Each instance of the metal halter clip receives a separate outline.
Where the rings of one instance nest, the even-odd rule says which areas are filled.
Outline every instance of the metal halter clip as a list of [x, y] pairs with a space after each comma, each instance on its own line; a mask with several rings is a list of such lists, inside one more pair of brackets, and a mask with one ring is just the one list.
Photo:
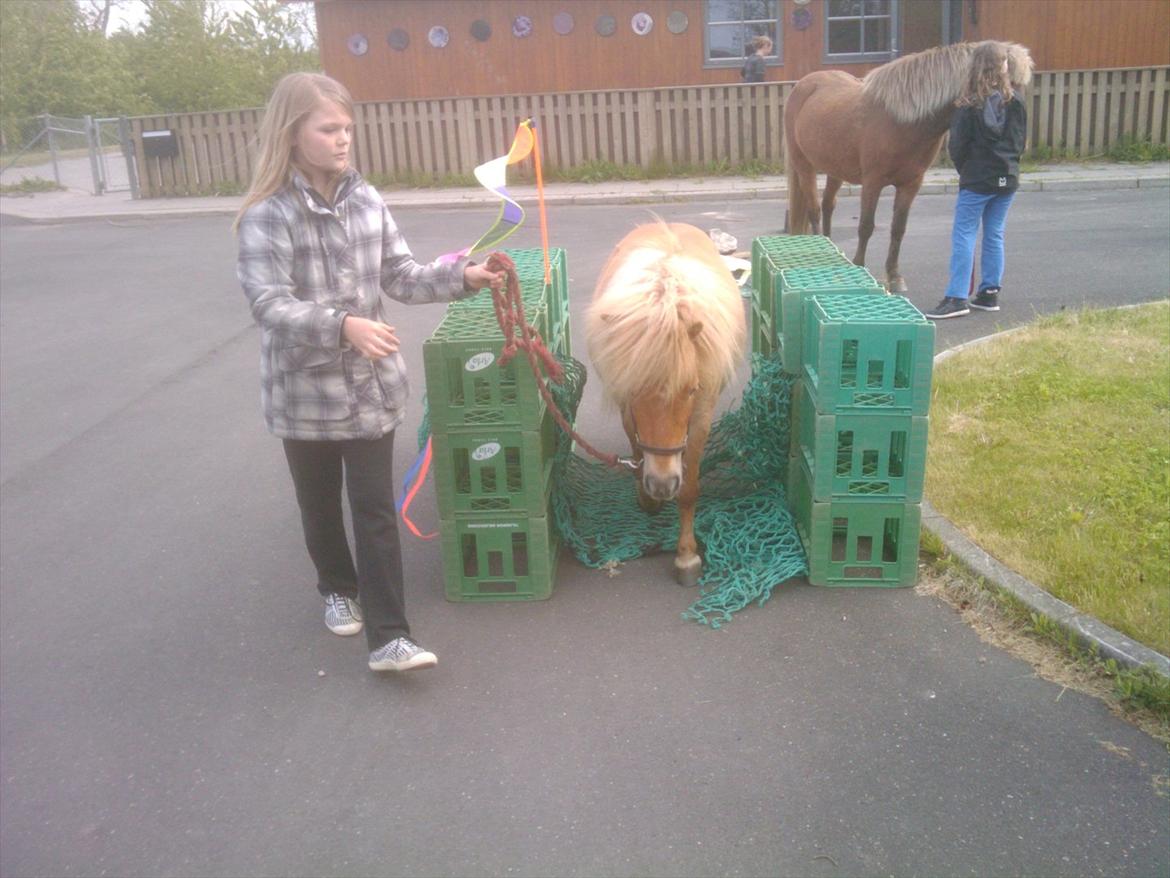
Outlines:
[[618, 464], [627, 468], [632, 472], [636, 472], [640, 470], [642, 466], [642, 460], [629, 457], [618, 457], [617, 462]]

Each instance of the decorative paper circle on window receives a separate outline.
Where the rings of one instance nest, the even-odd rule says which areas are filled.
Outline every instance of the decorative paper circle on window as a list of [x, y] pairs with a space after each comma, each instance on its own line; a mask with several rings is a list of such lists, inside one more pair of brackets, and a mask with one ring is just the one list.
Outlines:
[[792, 19], [794, 30], [801, 31], [808, 29], [812, 22], [812, 15], [809, 9], [805, 7], [794, 8]]
[[404, 30], [400, 28], [395, 28], [387, 34], [387, 42], [391, 49], [398, 51], [404, 51], [408, 46], [410, 41], [408, 33]]
[[472, 23], [470, 28], [470, 32], [474, 39], [481, 42], [487, 41], [491, 35], [491, 28], [489, 23], [483, 19], [479, 19]]
[[634, 33], [639, 36], [645, 36], [653, 29], [653, 19], [647, 12], [637, 12], [631, 19], [631, 27]]
[[602, 36], [610, 36], [614, 34], [616, 30], [616, 20], [613, 16], [607, 15], [603, 15], [598, 17], [595, 25], [595, 29], [598, 34]]
[[367, 53], [368, 49], [368, 41], [364, 34], [356, 33], [348, 37], [347, 44], [348, 51], [355, 56], [361, 56]]
[[430, 28], [428, 32], [428, 41], [433, 48], [443, 48], [449, 43], [449, 31], [443, 26], [436, 25]]
[[519, 38], [525, 38], [532, 34], [533, 26], [531, 18], [527, 16], [520, 15], [515, 17], [512, 24], [512, 32], [514, 37]]
[[670, 32], [674, 34], [680, 34], [686, 31], [689, 23], [687, 15], [680, 10], [674, 10], [668, 15], [667, 22], [667, 27]]
[[574, 20], [572, 15], [566, 11], [557, 12], [553, 19], [553, 28], [556, 33], [560, 35], [566, 35], [570, 33], [574, 26]]

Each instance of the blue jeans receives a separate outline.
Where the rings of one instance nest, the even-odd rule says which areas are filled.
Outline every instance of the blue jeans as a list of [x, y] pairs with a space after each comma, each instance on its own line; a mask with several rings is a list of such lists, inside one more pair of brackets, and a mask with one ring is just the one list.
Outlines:
[[983, 194], [961, 188], [956, 205], [952, 236], [952, 251], [950, 263], [950, 276], [945, 296], [967, 300], [973, 268], [975, 245], [981, 222], [983, 227], [979, 290], [1000, 287], [1004, 268], [1004, 235], [1007, 213], [1014, 196], [1015, 191], [999, 194]]

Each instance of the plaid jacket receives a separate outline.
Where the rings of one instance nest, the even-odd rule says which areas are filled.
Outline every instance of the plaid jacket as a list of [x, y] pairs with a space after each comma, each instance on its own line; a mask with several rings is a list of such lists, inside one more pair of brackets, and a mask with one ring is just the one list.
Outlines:
[[328, 205], [295, 171], [290, 185], [246, 210], [238, 229], [239, 255], [237, 273], [261, 334], [261, 402], [268, 429], [280, 438], [316, 440], [372, 439], [383, 436], [402, 422], [409, 389], [402, 356], [396, 353], [376, 361], [366, 359], [342, 340], [341, 325], [347, 314], [392, 324], [387, 296], [405, 304], [444, 302], [474, 294], [463, 290], [463, 272], [469, 261], [465, 258], [446, 264], [421, 265], [415, 261], [380, 195], [351, 169], [339, 184], [333, 205]]

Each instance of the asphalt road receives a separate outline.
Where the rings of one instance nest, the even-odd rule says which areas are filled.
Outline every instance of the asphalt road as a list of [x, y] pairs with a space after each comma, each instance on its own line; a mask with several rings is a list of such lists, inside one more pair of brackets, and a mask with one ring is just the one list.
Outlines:
[[[818, 589], [793, 581], [716, 632], [678, 618], [695, 593], [674, 586], [665, 554], [624, 565], [614, 578], [562, 558], [554, 597], [543, 603], [453, 604], [442, 599], [438, 546], [406, 539], [407, 593], [415, 634], [441, 657], [437, 670], [387, 679], [365, 669], [364, 638], [338, 639], [324, 629], [279, 443], [264, 432], [258, 409], [257, 338], [234, 277], [234, 245], [224, 218], [32, 226], [5, 220], [0, 231], [0, 872], [3, 876], [144, 875], [1170, 875], [1170, 764], [1166, 749], [1089, 698], [1036, 678], [1029, 666], [982, 642], [943, 604], [910, 590]], [[939, 349], [1063, 308], [1149, 301], [1170, 292], [1170, 203], [1165, 190], [1021, 194], [1009, 220], [1004, 310], [940, 324]], [[559, 207], [549, 215], [551, 243], [567, 248], [575, 330], [600, 263], [645, 207]], [[917, 306], [934, 305], [945, 278], [951, 196], [921, 196], [915, 205], [902, 261]], [[658, 206], [659, 215], [750, 238], [779, 230], [783, 201]], [[495, 213], [484, 211], [396, 211], [417, 256], [427, 258], [477, 237]], [[441, 307], [403, 308], [398, 323], [417, 393], [397, 442], [399, 471], [410, 462], [422, 388], [421, 343], [441, 318]], [[589, 387], [578, 421], [597, 444], [618, 449], [620, 428]], [[837, 241], [851, 251], [857, 198], [841, 200]], [[433, 494], [416, 501], [416, 521], [435, 522]], [[539, 239], [534, 220], [508, 243], [533, 247]], [[870, 248], [876, 274], [886, 245], [883, 226]]]

